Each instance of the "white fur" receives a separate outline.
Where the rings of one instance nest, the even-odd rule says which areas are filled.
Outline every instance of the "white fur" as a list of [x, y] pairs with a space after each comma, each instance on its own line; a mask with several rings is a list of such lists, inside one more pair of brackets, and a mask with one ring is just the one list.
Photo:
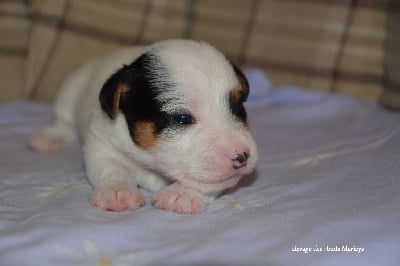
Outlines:
[[[184, 213], [196, 213], [203, 210], [206, 197], [216, 195], [225, 189], [234, 186], [242, 176], [252, 171], [258, 158], [255, 144], [246, 126], [240, 122], [230, 113], [227, 98], [231, 89], [241, 86], [230, 64], [222, 54], [208, 44], [181, 40], [171, 40], [157, 43], [146, 48], [140, 47], [128, 48], [100, 59], [88, 63], [69, 76], [63, 86], [54, 106], [56, 121], [37, 135], [31, 137], [30, 146], [34, 149], [47, 152], [59, 150], [62, 146], [76, 140], [79, 135], [83, 142], [84, 157], [87, 175], [95, 190], [92, 199], [93, 204], [102, 208], [117, 211], [138, 208], [145, 203], [137, 187], [139, 185], [157, 193], [153, 196], [153, 204], [162, 209]], [[114, 120], [110, 119], [100, 106], [98, 95], [105, 81], [124, 64], [129, 64], [147, 50], [158, 56], [160, 65], [167, 66], [176, 84], [172, 89], [160, 92], [158, 96], [163, 105], [163, 111], [169, 112], [188, 111], [194, 115], [195, 123], [187, 128], [178, 137], [174, 131], [162, 133], [156, 145], [147, 151], [135, 144], [130, 135], [124, 115], [121, 111]], [[246, 167], [233, 170], [232, 159], [234, 155], [247, 150], [250, 154]], [[164, 77], [160, 76], [158, 82], [163, 82]], [[170, 182], [176, 182], [164, 189]], [[158, 66], [157, 62], [154, 66], [155, 72]]]

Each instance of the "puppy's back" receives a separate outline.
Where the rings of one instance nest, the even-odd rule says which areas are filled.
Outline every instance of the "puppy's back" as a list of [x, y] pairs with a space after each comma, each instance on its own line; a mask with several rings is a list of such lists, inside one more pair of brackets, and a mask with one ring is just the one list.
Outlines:
[[34, 150], [41, 152], [58, 152], [62, 147], [83, 137], [89, 123], [90, 118], [93, 113], [93, 109], [97, 107], [99, 92], [103, 84], [111, 75], [125, 64], [129, 64], [139, 56], [143, 51], [143, 47], [140, 46], [128, 47], [94, 60], [88, 62], [70, 74], [65, 80], [61, 86], [53, 107], [54, 119], [52, 123], [44, 127], [30, 138], [27, 145]]

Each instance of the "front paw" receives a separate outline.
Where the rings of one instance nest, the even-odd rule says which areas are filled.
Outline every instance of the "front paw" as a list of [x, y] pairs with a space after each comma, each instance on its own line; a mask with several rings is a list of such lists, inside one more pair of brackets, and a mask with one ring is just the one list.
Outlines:
[[188, 188], [182, 186], [179, 184], [175, 183], [170, 185], [153, 195], [152, 201], [153, 205], [160, 209], [171, 211], [184, 214], [193, 214], [200, 213], [204, 208], [204, 204], [201, 194]]
[[108, 187], [96, 189], [92, 196], [91, 201], [92, 205], [103, 209], [109, 211], [117, 211], [134, 210], [144, 205], [144, 199], [137, 187], [131, 186], [111, 186], [113, 187]]
[[31, 137], [28, 143], [28, 147], [35, 151], [43, 153], [55, 153], [60, 151], [61, 150], [64, 143], [62, 138], [61, 137], [51, 136], [42, 135], [38, 134], [40, 135], [35, 135]]

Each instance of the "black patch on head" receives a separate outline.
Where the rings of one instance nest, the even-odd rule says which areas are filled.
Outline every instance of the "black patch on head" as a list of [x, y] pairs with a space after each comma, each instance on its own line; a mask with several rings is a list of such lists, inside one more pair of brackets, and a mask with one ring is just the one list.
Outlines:
[[[137, 144], [137, 136], [135, 136], [135, 125], [139, 122], [152, 122], [155, 126], [155, 134], [160, 134], [173, 120], [172, 115], [165, 112], [161, 111], [162, 104], [157, 99], [157, 95], [162, 91], [174, 86], [174, 83], [170, 81], [168, 70], [165, 66], [161, 65], [160, 61], [157, 56], [151, 53], [145, 53], [129, 65], [125, 65], [107, 80], [102, 89], [99, 97], [102, 109], [106, 112], [111, 119], [114, 119], [113, 111], [118, 103], [118, 111], [121, 111], [125, 116], [132, 139]], [[130, 89], [122, 93], [118, 97], [118, 101], [116, 101], [116, 94], [121, 83], [127, 86]]]
[[247, 122], [247, 114], [244, 105], [245, 99], [243, 98], [242, 97], [240, 101], [235, 101], [234, 98], [235, 97], [231, 94], [229, 94], [229, 104], [230, 110], [234, 116], [244, 123], [246, 124]]

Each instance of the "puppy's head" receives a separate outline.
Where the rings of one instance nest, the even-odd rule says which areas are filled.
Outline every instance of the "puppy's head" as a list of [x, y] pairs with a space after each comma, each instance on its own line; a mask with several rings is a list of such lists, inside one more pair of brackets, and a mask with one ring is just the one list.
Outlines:
[[137, 147], [150, 158], [152, 167], [168, 177], [206, 193], [214, 193], [235, 185], [242, 176], [252, 171], [258, 157], [255, 143], [249, 132], [246, 121], [246, 112], [243, 104], [249, 93], [248, 82], [240, 70], [219, 52], [208, 44], [185, 40], [171, 40], [157, 43], [149, 47], [131, 64], [125, 66], [110, 77], [103, 87], [100, 96], [101, 107], [112, 120], [119, 115], [123, 115], [129, 130], [130, 138]]

